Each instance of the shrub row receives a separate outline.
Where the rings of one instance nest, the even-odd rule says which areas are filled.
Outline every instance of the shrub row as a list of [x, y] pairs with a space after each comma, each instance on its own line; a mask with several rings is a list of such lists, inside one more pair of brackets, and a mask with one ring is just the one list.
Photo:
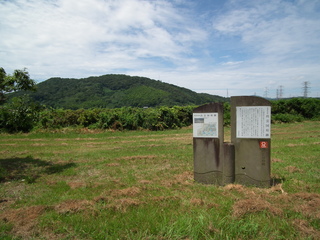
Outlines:
[[[179, 128], [192, 125], [192, 115], [193, 109], [197, 106], [184, 106], [149, 108], [139, 108], [127, 107], [112, 109], [99, 108], [95, 109], [80, 109], [76, 110], [54, 109], [46, 109], [26, 99], [20, 99], [16, 98], [10, 103], [0, 106], [0, 130], [10, 132], [22, 131], [26, 132], [35, 127], [39, 129], [53, 129], [69, 127], [84, 127], [94, 129], [134, 130], [146, 129], [149, 130], [159, 130]], [[306, 119], [320, 119], [320, 99], [311, 99], [297, 98], [293, 99], [272, 101], [272, 122], [285, 122], [283, 123], [302, 121]], [[230, 125], [230, 103], [224, 103], [224, 121], [225, 125]]]
[[192, 123], [192, 112], [195, 106], [180, 107], [176, 106], [174, 107], [144, 108], [137, 108], [127, 107], [112, 109], [90, 109], [86, 110], [82, 109], [76, 110], [49, 109], [45, 110], [40, 113], [40, 120], [37, 126], [39, 128], [59, 128], [75, 126], [85, 127], [95, 129], [133, 130], [145, 129], [150, 130], [159, 130], [179, 128], [191, 125]]

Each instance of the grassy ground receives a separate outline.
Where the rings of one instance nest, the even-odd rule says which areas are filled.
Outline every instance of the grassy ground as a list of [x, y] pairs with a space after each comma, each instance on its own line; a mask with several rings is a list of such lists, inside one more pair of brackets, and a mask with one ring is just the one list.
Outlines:
[[[10, 135], [0, 135], [0, 239], [320, 239], [320, 121], [302, 123], [273, 125], [272, 148], [272, 177], [282, 182], [268, 189], [262, 189], [234, 184], [221, 187], [199, 184], [193, 181], [192, 128], [178, 130], [155, 132], [90, 132], [86, 130], [35, 133]], [[227, 140], [230, 131], [226, 128]]]

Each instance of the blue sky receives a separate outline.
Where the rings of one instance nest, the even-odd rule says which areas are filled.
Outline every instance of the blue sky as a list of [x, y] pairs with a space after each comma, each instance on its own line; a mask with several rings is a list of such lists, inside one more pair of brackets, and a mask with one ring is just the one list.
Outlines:
[[309, 96], [320, 97], [320, 0], [170, 0], [0, 0], [0, 64], [9, 74], [15, 69], [27, 68], [32, 78], [39, 82], [52, 77], [82, 78], [107, 74], [123, 74], [147, 77], [176, 85], [200, 92], [223, 96], [254, 95], [276, 97], [277, 90], [282, 86], [284, 97], [302, 96], [303, 83], [307, 81], [309, 88]]

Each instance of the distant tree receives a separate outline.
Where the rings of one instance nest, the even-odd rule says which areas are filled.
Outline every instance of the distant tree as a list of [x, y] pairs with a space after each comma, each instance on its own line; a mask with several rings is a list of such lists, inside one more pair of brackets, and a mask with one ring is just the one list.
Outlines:
[[29, 73], [28, 73], [26, 68], [25, 68], [21, 70], [14, 70], [14, 73], [11, 75], [7, 75], [5, 71], [1, 66], [0, 68], [0, 104], [4, 103], [6, 99], [5, 93], [6, 94], [7, 93], [14, 92], [20, 90], [31, 91], [35, 91], [36, 89], [36, 84], [34, 80], [30, 79]]

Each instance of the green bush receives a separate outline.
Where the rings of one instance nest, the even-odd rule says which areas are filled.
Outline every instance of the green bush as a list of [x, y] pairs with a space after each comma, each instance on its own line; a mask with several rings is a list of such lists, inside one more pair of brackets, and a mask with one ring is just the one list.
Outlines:
[[291, 114], [285, 113], [278, 113], [280, 114], [276, 114], [272, 115], [272, 122], [275, 123], [280, 122], [285, 123], [300, 122], [301, 122], [305, 119], [300, 115]]
[[293, 98], [291, 99], [286, 99], [274, 101], [272, 101], [272, 114], [286, 114], [299, 115], [306, 119], [312, 119], [319, 118], [320, 114], [320, 99], [312, 98]]
[[41, 109], [40, 105], [31, 101], [29, 97], [25, 96], [14, 98], [9, 102], [5, 104], [0, 107], [0, 128], [5, 131], [10, 132], [27, 132], [31, 130], [35, 126], [39, 120], [39, 114]]

